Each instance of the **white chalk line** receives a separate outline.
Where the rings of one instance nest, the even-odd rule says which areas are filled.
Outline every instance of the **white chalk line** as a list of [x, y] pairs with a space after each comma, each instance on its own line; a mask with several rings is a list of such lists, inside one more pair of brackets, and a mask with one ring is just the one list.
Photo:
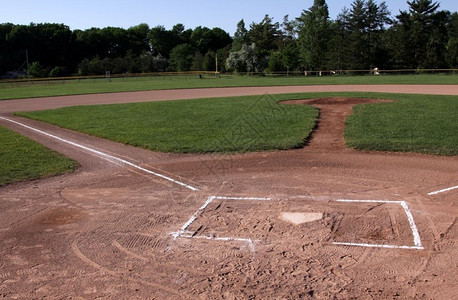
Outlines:
[[184, 224], [180, 230], [180, 232], [185, 232], [186, 230], [195, 220], [205, 209], [212, 201], [216, 199], [221, 200], [242, 200], [263, 201], [268, 201], [271, 199], [269, 198], [264, 198], [244, 197], [230, 197], [214, 196], [210, 196], [204, 204], [198, 209], [194, 215], [192, 215], [190, 219]]
[[334, 245], [349, 246], [363, 247], [372, 248], [379, 248], [396, 249], [400, 249], [419, 250], [424, 250], [424, 247], [420, 246], [405, 246], [391, 245], [375, 244], [355, 243], [335, 242], [333, 242]]
[[440, 190], [428, 193], [427, 195], [435, 195], [441, 193], [447, 192], [455, 189], [458, 189], [458, 186], [454, 186], [452, 187], [451, 187]]
[[[219, 241], [235, 241], [247, 243], [254, 252], [254, 241], [248, 238], [230, 237], [221, 237], [209, 236], [195, 235], [195, 232], [189, 231], [187, 229], [198, 217], [206, 209], [210, 203], [216, 199], [223, 200], [241, 200], [264, 201], [269, 201], [273, 199], [269, 198], [239, 197], [210, 196], [202, 206], [191, 217], [180, 229], [178, 232], [170, 233], [174, 238], [174, 240], [178, 238], [201, 239]], [[402, 245], [395, 245], [373, 244], [363, 243], [341, 242], [333, 242], [334, 245], [376, 248], [395, 249], [424, 250], [418, 230], [407, 202], [403, 201], [375, 200], [361, 200], [339, 199], [335, 202], [369, 203], [377, 203], [398, 204], [404, 209], [412, 232], [414, 242], [414, 246]]]
[[211, 202], [215, 200], [219, 200], [252, 201], [270, 201], [271, 198], [243, 197], [237, 197], [215, 196], [210, 196], [206, 201], [190, 218], [180, 229], [178, 232], [171, 233], [175, 241], [177, 238], [200, 239], [219, 241], [226, 241], [224, 242], [233, 241], [247, 243], [252, 251], [254, 251], [254, 242], [251, 238], [228, 237], [220, 237], [200, 235], [195, 235], [195, 232], [189, 231], [187, 229], [203, 212], [208, 206]]
[[4, 117], [0, 117], [0, 119], [16, 124], [41, 134], [55, 139], [86, 151], [91, 152], [102, 158], [114, 161], [127, 165], [152, 175], [168, 181], [177, 184], [193, 191], [198, 191], [198, 188], [192, 186], [169, 177], [164, 175], [147, 169], [128, 161], [108, 154], [76, 143], [62, 138], [43, 131], [27, 125]]
[[[207, 199], [207, 200], [195, 213], [195, 214], [191, 216], [191, 217], [181, 228], [179, 232], [185, 232], [187, 229], [196, 219], [205, 209], [215, 198], [216, 197], [212, 196]], [[178, 237], [177, 235], [175, 238]]]
[[403, 201], [402, 200], [401, 206], [403, 207], [409, 222], [412, 232], [414, 239], [414, 243], [415, 247], [419, 247], [423, 248], [422, 245], [420, 236], [416, 225], [414, 221], [413, 216], [408, 206], [407, 202]]
[[424, 249], [422, 245], [420, 236], [416, 225], [414, 221], [413, 216], [408, 206], [407, 202], [403, 201], [398, 201], [376, 200], [358, 200], [340, 199], [336, 202], [342, 202], [365, 203], [378, 203], [399, 204], [403, 208], [406, 214], [412, 233], [414, 242], [414, 246], [408, 246], [386, 245], [381, 245], [358, 243], [349, 243], [335, 242], [332, 244], [341, 245], [353, 246], [366, 247], [391, 248], [409, 249], [413, 249], [422, 250]]
[[249, 197], [230, 197], [218, 196], [214, 196], [214, 199], [225, 200], [243, 200], [260, 201], [270, 201], [272, 200], [271, 198], [267, 198]]

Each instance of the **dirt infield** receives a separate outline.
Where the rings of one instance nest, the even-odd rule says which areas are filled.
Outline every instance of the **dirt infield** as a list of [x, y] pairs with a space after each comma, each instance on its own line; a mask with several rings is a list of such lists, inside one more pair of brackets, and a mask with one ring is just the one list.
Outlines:
[[[360, 152], [345, 148], [342, 135], [345, 119], [353, 105], [366, 101], [359, 99], [332, 98], [302, 101], [320, 108], [320, 121], [309, 144], [303, 149], [297, 150], [230, 155], [178, 155], [150, 152], [10, 115], [11, 111], [51, 108], [65, 105], [110, 103], [202, 97], [229, 96], [231, 89], [203, 89], [198, 90], [133, 93], [76, 96], [18, 101], [0, 101], [0, 123], [78, 161], [82, 166], [74, 173], [41, 180], [20, 183], [0, 188], [0, 296], [10, 299], [72, 298], [81, 299], [296, 299], [304, 298], [329, 299], [451, 299], [458, 294], [458, 247], [457, 206], [458, 158], [402, 153]], [[232, 89], [234, 95], [297, 92], [290, 87], [276, 88]], [[415, 92], [442, 93], [445, 87], [415, 86]], [[412, 92], [413, 87], [382, 86], [384, 92]], [[458, 95], [458, 86], [450, 86], [447, 93]], [[367, 91], [368, 86], [358, 87], [352, 86], [347, 89]], [[312, 87], [300, 87], [312, 92]]]

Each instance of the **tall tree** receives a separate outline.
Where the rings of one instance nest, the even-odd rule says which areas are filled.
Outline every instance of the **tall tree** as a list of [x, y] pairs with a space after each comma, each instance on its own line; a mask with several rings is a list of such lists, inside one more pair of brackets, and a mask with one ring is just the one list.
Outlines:
[[449, 68], [458, 68], [458, 13], [456, 12], [451, 15], [450, 22], [448, 26], [448, 40], [446, 48], [446, 60]]
[[83, 31], [76, 31], [76, 38], [78, 45], [79, 53], [82, 57], [79, 59], [88, 58], [92, 58], [97, 56], [101, 58], [115, 58], [120, 56], [124, 56], [131, 47], [130, 43], [131, 41], [127, 30], [117, 27], [106, 27], [101, 29], [97, 28], [93, 28]]
[[148, 36], [150, 29], [148, 24], [143, 23], [136, 26], [131, 27], [127, 30], [127, 34], [129, 42], [129, 48], [133, 54], [137, 56], [141, 54], [145, 51], [151, 51], [151, 46], [149, 41]]
[[192, 45], [188, 44], [181, 44], [172, 49], [170, 53], [170, 59], [169, 61], [170, 71], [189, 71], [193, 63], [195, 53], [195, 49]]
[[283, 17], [283, 22], [281, 25], [281, 35], [282, 43], [279, 52], [280, 56], [281, 66], [280, 70], [294, 70], [298, 68], [300, 63], [299, 60], [299, 54], [297, 36], [298, 31], [297, 30], [298, 25], [296, 20], [289, 20], [289, 16], [287, 15]]
[[219, 49], [223, 48], [232, 42], [232, 40], [228, 33], [223, 30], [219, 28], [215, 28], [211, 29], [204, 27], [199, 26], [193, 30], [190, 38], [192, 43], [200, 52], [204, 54], [210, 51], [215, 51]]
[[309, 9], [302, 12], [301, 16], [297, 19], [299, 23], [299, 35], [298, 42], [303, 66], [309, 70], [318, 70], [326, 67], [326, 57], [330, 35], [329, 37], [329, 11], [325, 0], [314, 0], [314, 4]]
[[48, 72], [56, 66], [70, 66], [74, 64], [73, 56], [74, 36], [69, 27], [63, 24], [52, 24], [48, 23], [38, 24], [31, 23], [30, 25], [15, 25], [8, 34], [8, 43], [13, 56], [17, 56], [18, 61], [17, 66], [18, 68], [24, 60], [26, 49], [28, 53], [30, 61], [38, 61]]
[[351, 46], [349, 42], [350, 38], [349, 9], [344, 8], [335, 21], [332, 21], [330, 27], [330, 36], [331, 36], [329, 49], [328, 54], [328, 67], [331, 69], [340, 70], [351, 69], [353, 62], [353, 51]]
[[366, 4], [366, 35], [368, 46], [368, 60], [366, 64], [371, 68], [376, 67], [387, 68], [388, 52], [386, 45], [385, 38], [386, 25], [387, 26], [392, 24], [391, 14], [385, 2], [378, 4], [372, 0], [368, 0]]
[[156, 26], [150, 30], [148, 36], [152, 51], [154, 55], [161, 55], [169, 59], [169, 57], [171, 50], [181, 43], [180, 39], [177, 33], [169, 30], [166, 30], [164, 26]]
[[256, 70], [261, 71], [268, 66], [268, 62], [269, 56], [272, 51], [278, 50], [282, 43], [281, 38], [281, 34], [279, 28], [280, 26], [278, 22], [273, 22], [273, 18], [269, 17], [269, 15], [266, 15], [260, 23], [256, 23], [254, 22], [250, 25], [250, 29], [248, 33], [249, 40], [253, 46], [255, 45], [254, 49], [257, 59], [256, 58], [257, 64]]
[[242, 47], [242, 45], [247, 45], [249, 42], [248, 35], [248, 31], [246, 28], [245, 23], [243, 19], [242, 19], [238, 22], [236, 32], [234, 33], [234, 37], [232, 47], [232, 51], [239, 51]]
[[442, 37], [446, 31], [449, 15], [445, 12], [438, 12], [439, 3], [428, 0], [416, 0], [412, 1], [408, 1], [409, 11], [401, 11], [397, 17], [397, 22], [392, 29], [393, 38], [392, 49], [392, 54], [399, 67], [410, 68], [434, 68], [439, 67], [445, 63], [443, 53], [445, 53], [446, 41]]
[[232, 39], [229, 33], [218, 27], [216, 27], [212, 29], [210, 34], [211, 38], [209, 45], [209, 49], [207, 50], [215, 51], [224, 48], [232, 43]]
[[448, 31], [447, 26], [450, 22], [451, 16], [449, 11], [439, 11], [433, 15], [431, 28], [431, 33], [428, 41], [426, 47], [426, 55], [424, 64], [429, 68], [443, 68], [447, 67], [446, 58], [446, 54], [447, 44], [449, 40], [448, 37]]
[[250, 42], [256, 44], [257, 52], [268, 53], [270, 52], [270, 50], [278, 49], [280, 41], [279, 22], [273, 22], [273, 18], [269, 17], [269, 15], [265, 15], [262, 21], [258, 23], [253, 22], [250, 26], [250, 30], [248, 35]]
[[378, 4], [372, 0], [355, 0], [351, 5], [351, 10], [344, 10], [338, 19], [336, 24], [340, 30], [346, 31], [339, 34], [345, 38], [343, 46], [346, 52], [350, 56], [343, 59], [350, 69], [356, 69], [365, 70], [375, 67], [386, 67], [387, 57], [387, 51], [384, 40], [385, 32], [385, 27], [391, 23], [390, 14], [385, 2]]
[[191, 37], [191, 43], [202, 53], [206, 53], [209, 49], [212, 38], [211, 34], [211, 30], [209, 28], [205, 27], [198, 26], [193, 30], [190, 39]]
[[369, 43], [367, 33], [367, 13], [365, 0], [355, 0], [351, 5], [349, 24], [350, 32], [350, 37], [349, 41], [353, 54], [353, 58], [351, 68], [354, 69], [365, 69], [369, 68], [368, 62], [369, 60]]
[[9, 40], [9, 35], [14, 26], [16, 26], [11, 23], [0, 24], [0, 76], [9, 71], [13, 71], [18, 70], [25, 60], [25, 52], [20, 53], [16, 53], [12, 50], [12, 46]]

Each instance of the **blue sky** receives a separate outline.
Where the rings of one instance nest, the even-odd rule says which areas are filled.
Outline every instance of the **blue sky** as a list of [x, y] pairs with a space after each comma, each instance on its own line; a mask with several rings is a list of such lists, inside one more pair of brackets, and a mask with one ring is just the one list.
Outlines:
[[[302, 1], [292, 0], [281, 1], [277, 0], [169, 0], [162, 1], [150, 0], [80, 0], [76, 1], [48, 0], [25, 0], [15, 1], [1, 0], [0, 23], [28, 24], [32, 22], [37, 23], [63, 23], [74, 29], [85, 29], [93, 27], [103, 28], [109, 26], [128, 28], [145, 22], [152, 27], [162, 25], [169, 29], [175, 24], [180, 23], [184, 24], [186, 28], [194, 28], [198, 26], [215, 27], [220, 27], [232, 35], [235, 31], [237, 23], [243, 18], [248, 28], [250, 23], [261, 21], [265, 14], [274, 17], [274, 21], [282, 22], [284, 15], [289, 15], [291, 19], [299, 16], [303, 10], [308, 8], [313, 4], [313, 0]], [[335, 19], [345, 6], [350, 7], [353, 0], [327, 0], [331, 18]], [[407, 0], [400, 1], [388, 0], [386, 2], [393, 16], [397, 15], [400, 10], [408, 9]], [[442, 0], [440, 8], [454, 12], [458, 11], [458, 0]]]

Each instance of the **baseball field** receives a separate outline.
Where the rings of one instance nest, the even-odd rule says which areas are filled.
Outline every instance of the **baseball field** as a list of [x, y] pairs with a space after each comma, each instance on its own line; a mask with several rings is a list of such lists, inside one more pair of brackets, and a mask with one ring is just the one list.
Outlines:
[[45, 86], [38, 98], [20, 98], [31, 91], [8, 90], [10, 100], [0, 100], [0, 176], [0, 295], [9, 298], [250, 299], [350, 299], [450, 299], [456, 295], [458, 227], [456, 223], [458, 186], [458, 86], [449, 75], [447, 85], [427, 80], [418, 84], [407, 82], [358, 82], [363, 84], [313, 84], [243, 87], [206, 87], [109, 93], [106, 89], [97, 94], [70, 92], [68, 97]]

